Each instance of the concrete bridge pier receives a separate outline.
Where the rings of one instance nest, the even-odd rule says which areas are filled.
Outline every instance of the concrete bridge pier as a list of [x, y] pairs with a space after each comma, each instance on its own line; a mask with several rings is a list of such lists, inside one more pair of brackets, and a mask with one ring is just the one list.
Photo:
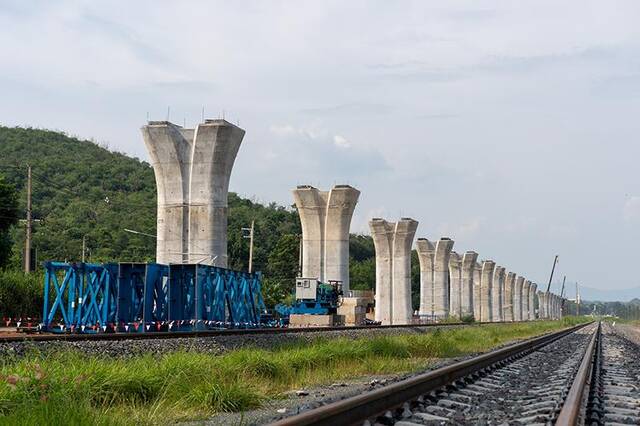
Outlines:
[[480, 321], [485, 322], [490, 322], [494, 320], [493, 313], [493, 293], [492, 295], [494, 276], [495, 262], [488, 260], [482, 262], [480, 297]]
[[435, 248], [434, 267], [434, 294], [435, 316], [441, 319], [445, 319], [449, 317], [450, 296], [449, 289], [449, 262], [450, 256], [454, 243], [454, 241], [446, 237], [444, 237], [437, 241]]
[[375, 319], [385, 325], [394, 324], [410, 324], [412, 315], [411, 302], [411, 284], [410, 280], [411, 266], [411, 248], [418, 222], [412, 219], [404, 218], [397, 223], [389, 222], [380, 218], [374, 218], [369, 223], [376, 253], [376, 291], [375, 298], [376, 306]]
[[496, 266], [493, 277], [492, 288], [492, 321], [495, 322], [504, 321], [503, 314], [504, 290], [505, 274], [505, 268], [501, 266]]
[[515, 283], [515, 279], [516, 275], [512, 272], [507, 272], [504, 285], [503, 315], [503, 320], [512, 322], [514, 319], [514, 309]]
[[457, 319], [461, 318], [462, 292], [462, 258], [457, 252], [453, 251], [450, 253], [449, 264], [449, 279], [450, 301], [450, 316]]
[[524, 321], [529, 321], [533, 319], [532, 314], [530, 310], [530, 306], [529, 302], [530, 296], [531, 291], [530, 290], [531, 282], [525, 278], [523, 283], [522, 300], [522, 316]]
[[434, 269], [435, 245], [426, 238], [418, 238], [416, 244], [416, 249], [418, 254], [420, 269], [420, 296], [419, 315], [423, 317], [427, 316], [433, 318], [435, 312], [433, 279], [434, 281]]
[[514, 321], [523, 321], [523, 308], [522, 304], [523, 300], [523, 291], [524, 277], [518, 275], [515, 280], [513, 301], [514, 301], [513, 309], [514, 315]]
[[474, 270], [478, 254], [473, 251], [466, 251], [462, 257], [462, 277], [461, 294], [462, 292], [461, 301], [461, 317], [472, 315], [474, 315]]
[[473, 268], [473, 314], [476, 321], [480, 321], [481, 303], [481, 286], [482, 264], [477, 262], [476, 262]]
[[529, 290], [529, 318], [530, 320], [534, 320], [536, 318], [535, 313], [535, 297], [537, 288], [536, 284], [529, 281], [530, 285]]

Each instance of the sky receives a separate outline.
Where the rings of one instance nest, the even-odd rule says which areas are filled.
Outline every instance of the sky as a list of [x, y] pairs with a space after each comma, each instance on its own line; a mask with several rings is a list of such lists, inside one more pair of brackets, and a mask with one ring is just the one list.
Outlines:
[[335, 184], [349, 183], [362, 191], [352, 224], [352, 232], [368, 233], [368, 219], [411, 217], [420, 222], [416, 237], [454, 239], [456, 252], [470, 250], [542, 285], [547, 282], [555, 253], [560, 255], [553, 290], [566, 274], [568, 281], [611, 292], [640, 285], [635, 268], [640, 237], [640, 45], [640, 1], [302, 1], [55, 1], [0, 1], [0, 124], [54, 129], [98, 142], [110, 148], [148, 161], [140, 131], [148, 118], [194, 127], [203, 118], [226, 118], [247, 131], [231, 177], [230, 190], [262, 202], [292, 203], [291, 188], [307, 183], [325, 190]]

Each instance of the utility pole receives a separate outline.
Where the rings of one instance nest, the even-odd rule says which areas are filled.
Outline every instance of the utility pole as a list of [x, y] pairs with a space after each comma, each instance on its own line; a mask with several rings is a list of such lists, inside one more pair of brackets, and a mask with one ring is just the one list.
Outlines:
[[26, 228], [25, 251], [25, 260], [24, 269], [25, 273], [31, 273], [31, 257], [32, 235], [32, 178], [31, 167], [29, 164], [27, 170], [28, 171], [27, 178], [27, 207]]
[[242, 231], [248, 231], [250, 235], [244, 235], [243, 238], [249, 238], [250, 241], [249, 254], [248, 273], [252, 273], [253, 254], [254, 236], [255, 220], [252, 220], [250, 228], [242, 228]]
[[554, 273], [555, 269], [558, 259], [559, 255], [555, 255], [551, 273], [548, 284], [546, 292], [547, 294], [550, 292], [550, 288]]

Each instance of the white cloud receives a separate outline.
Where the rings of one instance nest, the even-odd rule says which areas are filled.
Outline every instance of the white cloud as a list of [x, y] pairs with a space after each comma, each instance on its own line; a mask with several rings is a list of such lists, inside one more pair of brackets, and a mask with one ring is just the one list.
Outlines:
[[344, 137], [340, 135], [335, 135], [333, 138], [334, 145], [340, 148], [349, 148], [351, 145], [349, 141]]
[[634, 222], [640, 219], [640, 196], [630, 195], [625, 201], [623, 209], [623, 216], [625, 221], [630, 222]]

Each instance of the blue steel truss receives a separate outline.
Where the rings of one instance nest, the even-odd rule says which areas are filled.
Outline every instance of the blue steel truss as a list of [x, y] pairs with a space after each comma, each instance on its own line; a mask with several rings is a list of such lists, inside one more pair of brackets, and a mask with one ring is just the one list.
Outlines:
[[153, 263], [88, 264], [78, 263], [46, 262], [45, 267], [43, 330], [64, 332], [95, 332], [116, 331], [132, 332], [171, 331], [231, 327], [259, 327], [261, 322], [261, 314], [265, 312], [265, 306], [261, 291], [261, 273], [253, 274], [200, 264], [165, 265]]

